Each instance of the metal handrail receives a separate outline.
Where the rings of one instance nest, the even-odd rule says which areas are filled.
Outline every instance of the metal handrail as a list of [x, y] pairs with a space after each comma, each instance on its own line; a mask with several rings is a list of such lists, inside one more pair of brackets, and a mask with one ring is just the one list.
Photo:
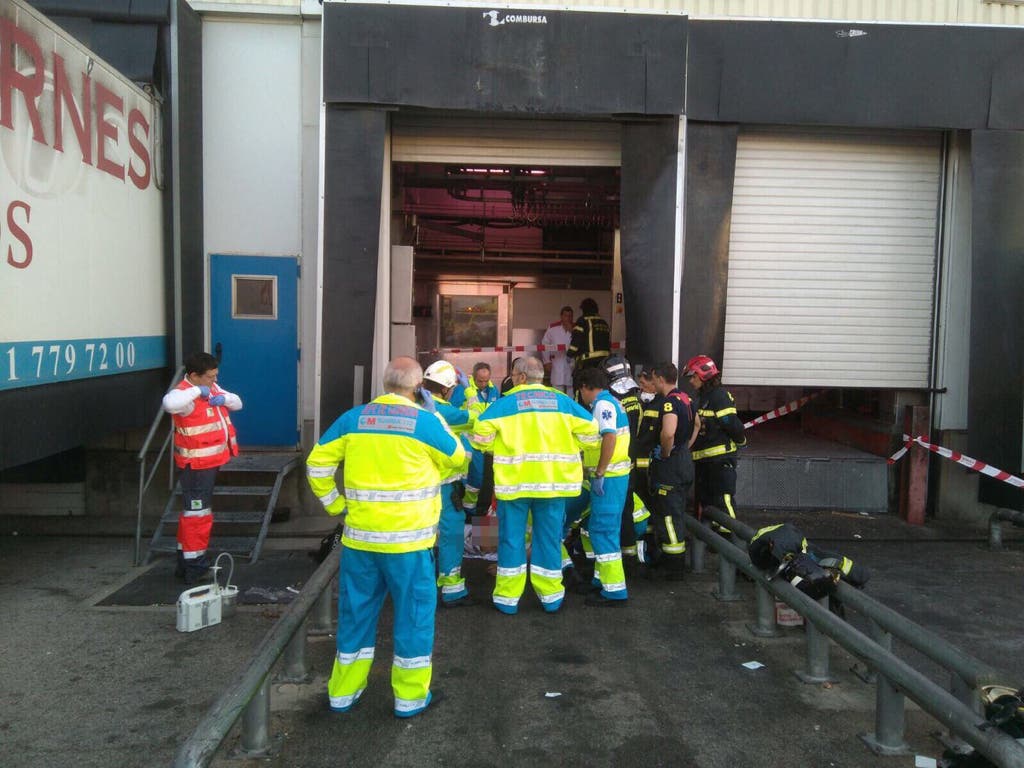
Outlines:
[[[146, 460], [152, 440], [165, 413], [161, 405], [158, 409], [145, 440], [135, 459], [139, 464], [139, 482], [137, 508], [137, 514], [133, 566], [139, 566], [141, 561], [141, 536], [144, 494], [150, 485], [159, 465], [164, 453], [167, 449], [173, 432], [169, 430], [161, 445], [159, 452], [148, 475], [146, 473]], [[167, 389], [171, 389], [184, 373], [184, 366], [178, 366]]]
[[[878, 632], [875, 638], [870, 638], [784, 580], [772, 580], [752, 564], [746, 552], [688, 515], [683, 522], [693, 536], [716, 550], [722, 559], [751, 578], [759, 591], [777, 597], [799, 612], [808, 622], [808, 658], [812, 668], [815, 661], [811, 656], [822, 652], [816, 636], [820, 633], [832, 639], [847, 651], [869, 664], [877, 673], [878, 696], [876, 706], [876, 728], [880, 734], [883, 729], [878, 721], [881, 711], [897, 720], [896, 729], [886, 728], [885, 738], [866, 742], [882, 754], [902, 751], [898, 745], [902, 742], [902, 697], [904, 693], [935, 719], [1002, 768], [1018, 768], [1024, 764], [1024, 748], [1008, 735], [989, 726], [976, 710], [891, 653], [888, 648], [889, 638], [885, 632]], [[750, 528], [716, 510], [711, 513], [706, 507], [703, 513], [743, 537], [739, 532], [752, 533]], [[827, 678], [827, 645], [824, 649], [824, 678]]]
[[226, 736], [239, 718], [243, 718], [240, 754], [247, 757], [265, 756], [269, 752], [270, 670], [283, 653], [286, 657], [285, 683], [308, 680], [305, 662], [306, 633], [302, 631], [308, 614], [317, 607], [319, 621], [327, 626], [331, 621], [331, 593], [329, 589], [338, 572], [338, 557], [335, 553], [320, 565], [257, 648], [252, 659], [237, 681], [220, 696], [176, 754], [173, 764], [174, 768], [200, 768], [209, 765]]
[[[933, 632], [912, 621], [858, 589], [840, 581], [837, 585], [837, 597], [846, 605], [857, 611], [906, 644], [949, 671], [953, 672], [973, 688], [996, 683], [1000, 677], [997, 671], [989, 665], [966, 654], [962, 650]], [[703, 509], [703, 515], [718, 524], [726, 527], [748, 543], [756, 531], [738, 520], [713, 507]]]

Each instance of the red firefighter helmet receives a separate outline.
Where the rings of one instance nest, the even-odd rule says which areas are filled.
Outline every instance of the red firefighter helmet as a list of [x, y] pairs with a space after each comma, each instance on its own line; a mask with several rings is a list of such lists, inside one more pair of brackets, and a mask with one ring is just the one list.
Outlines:
[[719, 369], [713, 360], [709, 357], [705, 355], [697, 355], [689, 360], [686, 364], [684, 375], [688, 377], [695, 374], [699, 377], [702, 382], [706, 382], [719, 374]]

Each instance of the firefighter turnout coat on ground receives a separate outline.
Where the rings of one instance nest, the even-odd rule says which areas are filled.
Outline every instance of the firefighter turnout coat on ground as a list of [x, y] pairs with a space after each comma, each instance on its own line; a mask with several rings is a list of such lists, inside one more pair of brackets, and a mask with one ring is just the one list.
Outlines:
[[[394, 605], [394, 653], [391, 676], [396, 716], [405, 717], [419, 713], [429, 706], [436, 592], [433, 550], [441, 508], [442, 478], [461, 469], [467, 457], [464, 448], [440, 418], [398, 394], [385, 394], [342, 415], [325, 433], [306, 460], [310, 486], [331, 515], [348, 509], [341, 544], [337, 653], [328, 687], [330, 706], [336, 711], [347, 711], [364, 691], [374, 655], [377, 618], [386, 595], [390, 594]], [[335, 471], [344, 463], [344, 492], [336, 488]]]

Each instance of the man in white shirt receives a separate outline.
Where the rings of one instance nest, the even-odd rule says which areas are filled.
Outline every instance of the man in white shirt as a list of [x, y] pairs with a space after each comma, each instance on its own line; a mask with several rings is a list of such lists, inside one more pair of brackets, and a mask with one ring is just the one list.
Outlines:
[[549, 374], [551, 386], [568, 394], [572, 394], [572, 360], [567, 357], [565, 349], [570, 344], [573, 325], [573, 308], [565, 305], [560, 312], [560, 321], [552, 324], [545, 333], [542, 340], [542, 345], [546, 347], [560, 345], [564, 348], [560, 350], [543, 351], [542, 355], [545, 371]]

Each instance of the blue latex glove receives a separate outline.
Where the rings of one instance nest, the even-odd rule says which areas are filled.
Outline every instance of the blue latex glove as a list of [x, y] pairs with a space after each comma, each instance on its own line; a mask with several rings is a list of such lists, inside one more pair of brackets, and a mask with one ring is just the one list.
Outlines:
[[648, 522], [646, 518], [644, 520], [634, 523], [634, 536], [638, 539], [645, 535], [648, 529]]
[[465, 388], [469, 386], [469, 379], [467, 375], [460, 370], [456, 369], [457, 374], [457, 378], [458, 384]]
[[224, 395], [219, 394], [213, 396], [209, 398], [209, 404], [213, 406], [224, 406], [226, 399]]
[[662, 448], [660, 444], [656, 445], [651, 454], [651, 458], [654, 460], [660, 460], [662, 456]]
[[200, 397], [205, 399], [209, 399], [210, 395], [210, 388], [203, 385], [199, 385]]
[[590, 479], [590, 489], [591, 493], [597, 496], [603, 496], [604, 492], [603, 485], [605, 480], [604, 476], [595, 476]]
[[437, 413], [436, 405], [432, 395], [426, 388], [419, 388], [418, 394], [422, 407], [426, 410], [433, 413]]

